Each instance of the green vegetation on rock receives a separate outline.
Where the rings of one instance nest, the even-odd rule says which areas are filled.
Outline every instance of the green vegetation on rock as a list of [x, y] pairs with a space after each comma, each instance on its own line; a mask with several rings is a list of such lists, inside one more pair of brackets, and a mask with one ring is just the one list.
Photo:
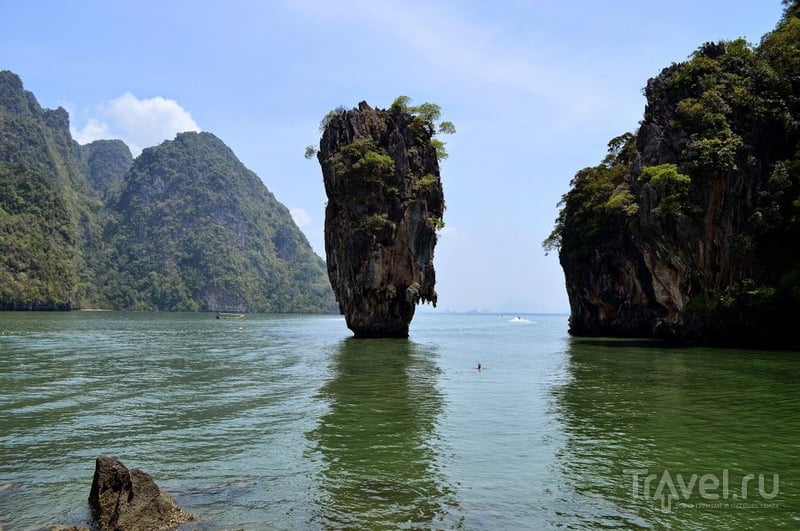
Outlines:
[[285, 206], [278, 202], [254, 173], [244, 167], [226, 145], [209, 133], [183, 133], [157, 147], [146, 149], [134, 162], [127, 146], [119, 140], [97, 141], [81, 147], [71, 139], [67, 111], [41, 109], [32, 93], [23, 90], [20, 78], [8, 71], [0, 72], [0, 279], [0, 309], [65, 309], [95, 307], [128, 310], [222, 310], [258, 312], [334, 312], [333, 294], [325, 276], [324, 262], [314, 253]]
[[[429, 301], [436, 304], [433, 252], [437, 239], [436, 230], [443, 227], [444, 200], [438, 162], [444, 156], [443, 144], [436, 144], [433, 137], [442, 127], [436, 124], [440, 114], [439, 106], [427, 103], [417, 107], [408, 107], [408, 97], [400, 97], [387, 109], [374, 109], [364, 101], [352, 110], [336, 109], [324, 117], [319, 153], [312, 148], [306, 152], [316, 153], [321, 166], [328, 202], [326, 209], [325, 236], [328, 272], [341, 312], [357, 337], [405, 337], [417, 303]], [[452, 124], [443, 129], [454, 131]]]
[[71, 309], [93, 288], [81, 247], [83, 242], [99, 231], [98, 212], [102, 210], [102, 203], [84, 177], [79, 161], [74, 155], [77, 145], [70, 136], [68, 115], [64, 109], [48, 110], [41, 108], [32, 93], [24, 90], [20, 78], [9, 71], [0, 71], [0, 217], [0, 309]]
[[570, 296], [572, 332], [577, 334], [654, 335], [712, 341], [800, 343], [791, 319], [800, 309], [800, 213], [800, 65], [800, 3], [789, 1], [779, 25], [755, 47], [741, 39], [703, 44], [686, 62], [673, 64], [647, 83], [645, 116], [636, 135], [628, 134], [611, 141], [609, 157], [598, 166], [578, 171], [562, 201], [555, 228], [544, 243], [546, 250], [558, 250]]
[[324, 264], [311, 250], [308, 242], [292, 221], [288, 209], [277, 201], [254, 173], [246, 169], [219, 139], [208, 133], [181, 133], [174, 140], [146, 150], [135, 161], [117, 198], [111, 203], [116, 218], [109, 227], [108, 238], [116, 243], [110, 260], [117, 266], [108, 270], [110, 290], [104, 294], [112, 306], [139, 309], [179, 310], [219, 310], [273, 312], [316, 312], [333, 310], [333, 301], [324, 274]]

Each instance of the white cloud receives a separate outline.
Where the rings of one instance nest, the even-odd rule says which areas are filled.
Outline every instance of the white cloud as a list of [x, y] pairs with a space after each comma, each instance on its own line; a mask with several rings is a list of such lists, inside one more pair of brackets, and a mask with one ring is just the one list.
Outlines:
[[305, 209], [298, 207], [293, 207], [289, 209], [292, 217], [294, 221], [301, 230], [310, 226], [313, 220], [311, 216]]
[[72, 130], [72, 137], [80, 144], [86, 144], [99, 139], [109, 139], [115, 136], [110, 131], [108, 124], [101, 122], [95, 118], [91, 118], [81, 130]]
[[176, 101], [158, 96], [151, 98], [140, 99], [128, 92], [96, 108], [97, 116], [90, 118], [82, 129], [72, 131], [73, 137], [80, 143], [87, 143], [98, 139], [119, 138], [126, 142], [136, 157], [143, 148], [156, 145], [165, 140], [173, 138], [177, 133], [188, 131], [201, 131], [189, 112], [180, 106]]

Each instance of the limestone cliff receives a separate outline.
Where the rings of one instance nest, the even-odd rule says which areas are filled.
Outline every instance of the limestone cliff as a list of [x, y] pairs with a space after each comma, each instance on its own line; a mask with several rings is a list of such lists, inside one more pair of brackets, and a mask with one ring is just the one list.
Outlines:
[[105, 292], [113, 307], [168, 311], [294, 312], [317, 313], [334, 311], [333, 295], [326, 281], [324, 265], [293, 220], [288, 209], [276, 199], [255, 173], [246, 168], [226, 144], [211, 133], [185, 132], [155, 147], [145, 149], [124, 177], [119, 194], [109, 203], [116, 217], [107, 230], [107, 240], [113, 245], [110, 263], [115, 266], [104, 272], [112, 289]]
[[249, 312], [334, 312], [336, 305], [325, 275], [325, 267], [291, 217], [289, 210], [272, 195], [258, 176], [243, 165], [228, 146], [210, 133], [188, 133], [145, 150], [134, 162], [129, 149], [121, 140], [100, 140], [81, 146], [71, 136], [67, 111], [43, 109], [15, 73], [0, 70], [0, 310], [66, 310], [89, 307], [128, 310], [197, 310]]
[[364, 101], [355, 109], [334, 111], [327, 117], [317, 156], [321, 166], [328, 201], [326, 209], [325, 240], [329, 278], [347, 325], [357, 337], [406, 337], [418, 302], [437, 302], [433, 256], [437, 239], [436, 230], [442, 221], [444, 202], [436, 149], [431, 140], [435, 132], [432, 124], [401, 105], [394, 105], [388, 110], [373, 109]]
[[81, 306], [91, 288], [87, 278], [90, 267], [85, 260], [87, 254], [86, 241], [100, 229], [96, 214], [103, 206], [83, 174], [77, 153], [78, 145], [70, 136], [68, 113], [63, 109], [42, 109], [32, 92], [25, 90], [20, 77], [9, 71], [0, 71], [0, 310], [66, 310]]
[[627, 134], [610, 141], [608, 157], [598, 166], [578, 171], [565, 197], [557, 225], [546, 246], [558, 248], [571, 308], [570, 332], [577, 335], [654, 336], [713, 343], [798, 345], [800, 336], [792, 321], [800, 308], [800, 100], [800, 21], [796, 2], [792, 2], [778, 27], [753, 48], [742, 40], [705, 44], [686, 62], [670, 66], [646, 84], [647, 107], [637, 135]]

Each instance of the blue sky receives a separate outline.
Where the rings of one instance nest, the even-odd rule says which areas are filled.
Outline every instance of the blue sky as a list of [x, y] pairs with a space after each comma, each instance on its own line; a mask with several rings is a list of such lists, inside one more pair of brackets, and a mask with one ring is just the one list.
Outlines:
[[600, 162], [609, 139], [637, 128], [645, 106], [642, 90], [648, 79], [673, 62], [683, 61], [704, 42], [743, 37], [754, 44], [775, 26], [783, 10], [779, 0], [567, 1], [547, 0], [438, 0], [232, 0], [90, 1], [0, 0], [0, 68], [16, 72], [45, 108], [65, 107], [70, 113], [73, 134], [81, 144], [99, 138], [123, 138], [136, 153], [186, 130], [206, 130], [221, 138], [292, 212], [316, 251], [324, 257], [323, 230], [325, 195], [318, 163], [303, 158], [304, 146], [318, 143], [320, 118], [337, 106], [353, 107], [363, 99], [375, 107], [388, 107], [398, 95], [408, 95], [413, 103], [434, 102], [442, 107], [442, 118], [454, 122], [458, 134], [444, 137], [450, 157], [440, 165], [447, 206], [444, 229], [434, 255], [441, 311], [568, 312], [563, 276], [555, 254], [545, 256], [540, 244], [552, 228], [559, 200], [577, 170]]

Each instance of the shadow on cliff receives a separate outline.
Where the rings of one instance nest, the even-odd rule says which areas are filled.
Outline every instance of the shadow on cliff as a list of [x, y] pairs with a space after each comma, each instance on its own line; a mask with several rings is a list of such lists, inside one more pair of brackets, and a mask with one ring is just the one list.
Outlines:
[[333, 360], [333, 377], [320, 390], [319, 397], [329, 405], [329, 412], [322, 417], [318, 426], [307, 435], [324, 463], [320, 479], [322, 493], [317, 501], [314, 522], [334, 528], [395, 528], [402, 525], [429, 527], [443, 517], [451, 490], [444, 482], [437, 464], [437, 452], [430, 443], [437, 438], [436, 420], [442, 409], [443, 400], [436, 384], [439, 369], [431, 360], [434, 354], [405, 339], [351, 339], [341, 342]]

